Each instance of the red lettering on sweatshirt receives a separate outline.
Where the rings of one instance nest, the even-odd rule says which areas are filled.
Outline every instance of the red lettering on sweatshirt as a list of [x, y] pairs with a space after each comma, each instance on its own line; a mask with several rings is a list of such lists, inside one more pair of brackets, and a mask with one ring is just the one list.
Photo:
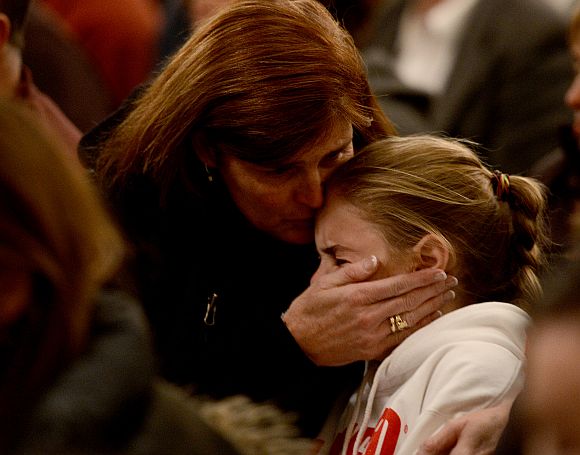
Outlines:
[[[356, 426], [348, 445], [347, 454], [352, 455], [393, 455], [400, 435], [401, 427], [401, 420], [398, 414], [392, 408], [387, 408], [380, 417], [375, 428], [369, 427], [366, 428], [357, 454], [353, 454], [354, 446], [358, 433]], [[330, 450], [330, 455], [339, 455], [344, 444], [345, 432], [341, 432], [335, 439]], [[368, 440], [368, 444], [364, 443]]]

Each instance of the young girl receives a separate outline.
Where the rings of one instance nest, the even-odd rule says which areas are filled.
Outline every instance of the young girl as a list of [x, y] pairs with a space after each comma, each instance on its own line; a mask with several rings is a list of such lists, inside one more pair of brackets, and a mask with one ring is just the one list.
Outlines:
[[[522, 307], [541, 292], [538, 275], [543, 262], [547, 236], [544, 222], [545, 194], [542, 185], [532, 179], [489, 170], [465, 142], [426, 135], [386, 139], [369, 146], [337, 170], [328, 181], [326, 202], [316, 221], [316, 244], [322, 260], [312, 280], [323, 282], [333, 270], [373, 254], [379, 263], [374, 279], [426, 268], [438, 268], [459, 279], [455, 299], [443, 308], [442, 317], [411, 335], [384, 359], [368, 362], [361, 386], [351, 399], [332, 437], [324, 437], [324, 452], [354, 454], [413, 454], [422, 442], [453, 417], [496, 405], [506, 399], [513, 400], [522, 388], [525, 335], [530, 319]], [[393, 333], [411, 330], [403, 312], [388, 319]]]

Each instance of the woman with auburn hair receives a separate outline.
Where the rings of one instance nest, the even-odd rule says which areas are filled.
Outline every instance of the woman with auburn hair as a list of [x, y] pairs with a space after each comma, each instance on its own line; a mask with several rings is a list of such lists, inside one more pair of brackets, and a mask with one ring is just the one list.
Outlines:
[[[525, 310], [542, 295], [539, 277], [545, 264], [548, 241], [546, 222], [546, 189], [534, 179], [489, 170], [465, 142], [433, 136], [391, 137], [372, 144], [336, 170], [328, 180], [325, 204], [317, 217], [316, 242], [322, 260], [312, 282], [323, 282], [332, 273], [373, 253], [379, 265], [371, 280], [424, 269], [441, 269], [459, 279], [455, 300], [442, 308], [443, 316], [407, 338], [385, 358], [368, 362], [363, 382], [351, 399], [335, 432], [334, 446], [330, 453], [357, 454], [366, 446], [365, 453], [413, 454], [430, 435], [453, 418], [477, 410], [492, 407], [504, 400], [514, 400], [523, 387], [526, 334], [531, 319]], [[405, 330], [406, 318], [391, 317], [392, 331]]]
[[[363, 360], [383, 356], [414, 330], [436, 318], [438, 309], [452, 297], [456, 279], [433, 270], [366, 283], [376, 265], [370, 257], [337, 273], [327, 288], [307, 287], [318, 260], [313, 241], [314, 215], [323, 202], [323, 183], [332, 171], [366, 144], [395, 133], [371, 93], [361, 59], [351, 37], [333, 19], [329, 12], [316, 0], [235, 1], [197, 29], [152, 82], [134, 94], [123, 108], [87, 135], [81, 143], [81, 157], [92, 170], [135, 251], [134, 260], [127, 264], [132, 287], [142, 301], [152, 327], [163, 375], [171, 381], [215, 398], [243, 394], [257, 401], [271, 401], [299, 416], [299, 424], [305, 436], [316, 435], [339, 394], [354, 385]], [[392, 334], [388, 323], [389, 317], [406, 311], [411, 331]]]

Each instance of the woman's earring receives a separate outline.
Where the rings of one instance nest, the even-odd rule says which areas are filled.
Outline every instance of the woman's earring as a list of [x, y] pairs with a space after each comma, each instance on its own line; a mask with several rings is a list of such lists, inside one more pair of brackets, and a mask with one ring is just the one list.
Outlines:
[[212, 183], [213, 181], [213, 176], [207, 164], [204, 164], [207, 178], [208, 182]]

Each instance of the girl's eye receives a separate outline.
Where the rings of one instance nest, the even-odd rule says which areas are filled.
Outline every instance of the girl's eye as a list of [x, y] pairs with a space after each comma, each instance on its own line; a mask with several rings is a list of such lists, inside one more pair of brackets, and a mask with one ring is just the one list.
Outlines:
[[336, 258], [335, 259], [335, 265], [339, 266], [339, 267], [345, 264], [351, 263], [350, 262], [350, 261], [344, 259]]

